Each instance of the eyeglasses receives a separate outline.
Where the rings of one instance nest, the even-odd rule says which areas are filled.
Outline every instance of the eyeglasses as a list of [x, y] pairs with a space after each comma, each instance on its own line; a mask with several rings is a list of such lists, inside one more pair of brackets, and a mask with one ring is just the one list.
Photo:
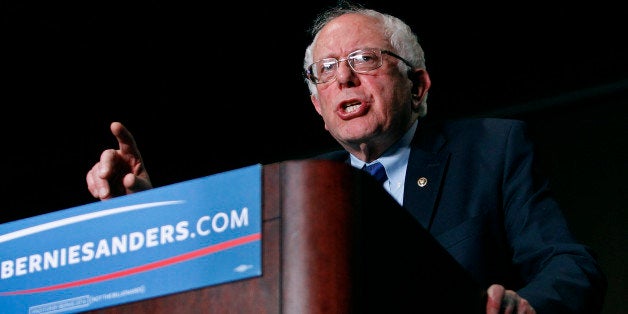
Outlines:
[[351, 69], [356, 73], [366, 73], [382, 66], [382, 54], [386, 54], [394, 57], [400, 60], [409, 67], [413, 67], [411, 63], [398, 55], [388, 50], [374, 49], [360, 49], [348, 54], [346, 58], [337, 59], [335, 58], [324, 58], [313, 63], [307, 67], [305, 75], [309, 80], [315, 84], [319, 84], [329, 82], [335, 80], [339, 63], [345, 61], [347, 61]]

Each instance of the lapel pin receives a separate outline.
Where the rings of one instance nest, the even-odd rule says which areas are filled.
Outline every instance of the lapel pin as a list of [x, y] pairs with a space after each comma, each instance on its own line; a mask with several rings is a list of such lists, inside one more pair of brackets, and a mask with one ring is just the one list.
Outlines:
[[420, 177], [417, 182], [418, 186], [420, 187], [424, 187], [426, 186], [428, 181], [427, 178], [423, 177]]

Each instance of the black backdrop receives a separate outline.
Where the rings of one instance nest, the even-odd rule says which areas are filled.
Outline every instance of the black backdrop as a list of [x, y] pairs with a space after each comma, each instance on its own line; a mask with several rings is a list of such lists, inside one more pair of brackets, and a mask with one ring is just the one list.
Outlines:
[[[263, 2], [253, 3], [191, 4], [154, 1], [149, 3], [97, 2], [2, 1], [2, 118], [3, 222], [94, 202], [85, 187], [85, 175], [102, 150], [116, 144], [107, 127], [112, 120], [122, 121], [134, 132], [155, 185], [169, 184], [258, 163], [265, 164], [304, 156], [336, 147], [312, 107], [300, 72], [303, 52], [310, 39], [306, 29], [315, 13], [334, 1], [319, 1], [296, 5]], [[626, 258], [626, 109], [628, 98], [628, 51], [625, 21], [628, 9], [589, 4], [555, 7], [530, 3], [501, 6], [426, 4], [408, 5], [409, 1], [371, 1], [362, 2], [405, 19], [416, 29], [427, 54], [427, 64], [433, 83], [429, 98], [429, 115], [439, 119], [469, 116], [497, 116], [528, 120], [537, 136], [541, 154], [575, 234], [598, 251], [610, 281], [606, 313], [620, 313], [627, 290], [625, 268], [620, 261]]]

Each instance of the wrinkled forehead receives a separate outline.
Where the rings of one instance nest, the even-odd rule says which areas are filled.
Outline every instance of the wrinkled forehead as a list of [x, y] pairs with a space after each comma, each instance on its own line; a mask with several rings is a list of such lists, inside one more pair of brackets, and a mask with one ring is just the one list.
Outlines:
[[358, 49], [367, 48], [371, 48], [390, 49], [390, 43], [385, 35], [380, 21], [373, 17], [357, 14], [346, 14], [332, 20], [321, 29], [313, 47], [313, 54], [314, 60], [327, 57], [335, 57], [344, 56], [349, 53]]

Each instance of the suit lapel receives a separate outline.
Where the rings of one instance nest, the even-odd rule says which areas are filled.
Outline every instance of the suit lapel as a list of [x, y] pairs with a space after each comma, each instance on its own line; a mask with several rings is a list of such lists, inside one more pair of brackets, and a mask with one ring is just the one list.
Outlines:
[[442, 135], [434, 130], [420, 125], [411, 144], [411, 151], [406, 172], [403, 207], [407, 209], [428, 231], [431, 227], [431, 223], [436, 209], [436, 204], [442, 183], [447, 163], [451, 154], [441, 150], [446, 141]]
[[[411, 152], [409, 157], [404, 186], [404, 194], [403, 207], [413, 215], [421, 224], [425, 228], [429, 231], [431, 227], [432, 220], [434, 216], [437, 205], [438, 197], [448, 161], [451, 154], [443, 149], [446, 143], [446, 139], [438, 127], [430, 127], [428, 121], [420, 120], [414, 137], [411, 144]], [[349, 153], [343, 150], [319, 155], [319, 158], [349, 162]]]

